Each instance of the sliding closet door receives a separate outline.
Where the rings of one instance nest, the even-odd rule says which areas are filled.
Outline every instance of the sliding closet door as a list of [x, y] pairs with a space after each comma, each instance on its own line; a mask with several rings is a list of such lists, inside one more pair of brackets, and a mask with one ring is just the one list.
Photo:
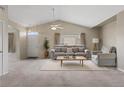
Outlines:
[[2, 36], [3, 38], [2, 26], [2, 22], [0, 22], [0, 77], [2, 74], [2, 68], [3, 64], [2, 66], [3, 56], [3, 46], [2, 48], [3, 44], [3, 42], [2, 44], [3, 40]]
[[39, 46], [38, 37], [39, 33], [37, 32], [28, 32], [28, 57], [38, 57], [39, 55]]

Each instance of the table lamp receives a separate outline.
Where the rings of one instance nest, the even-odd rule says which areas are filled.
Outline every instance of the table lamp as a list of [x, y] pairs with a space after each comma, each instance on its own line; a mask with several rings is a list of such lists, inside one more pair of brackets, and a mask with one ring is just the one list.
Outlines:
[[98, 50], [98, 46], [99, 40], [98, 38], [94, 38], [93, 37], [92, 42], [94, 45], [93, 46], [93, 50], [96, 51]]

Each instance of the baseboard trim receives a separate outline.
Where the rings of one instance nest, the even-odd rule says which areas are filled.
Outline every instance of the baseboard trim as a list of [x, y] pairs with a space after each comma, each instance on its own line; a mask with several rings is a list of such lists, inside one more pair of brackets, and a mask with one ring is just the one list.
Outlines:
[[119, 71], [124, 72], [124, 69], [118, 68], [117, 68]]

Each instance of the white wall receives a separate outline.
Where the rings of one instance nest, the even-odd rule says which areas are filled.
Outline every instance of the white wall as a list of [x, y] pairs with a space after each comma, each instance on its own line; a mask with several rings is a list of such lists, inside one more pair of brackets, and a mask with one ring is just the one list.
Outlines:
[[3, 11], [0, 11], [0, 20], [4, 21], [3, 22], [3, 64], [2, 69], [3, 67], [3, 73], [1, 74], [5, 74], [8, 73], [8, 31], [7, 26], [8, 22], [7, 24], [8, 20], [6, 19], [8, 19], [7, 14], [8, 16], [7, 12], [8, 14], [8, 7], [6, 6], [1, 6], [5, 8]]
[[10, 20], [9, 19], [9, 23], [8, 21], [9, 25], [10, 25], [14, 28], [19, 32], [19, 37], [18, 35], [19, 39], [18, 41], [19, 45], [18, 49], [19, 53], [18, 54], [20, 59], [24, 59], [27, 58], [27, 31], [25, 27], [21, 26], [21, 25], [14, 22]]
[[3, 37], [3, 74], [9, 73], [8, 72], [8, 31], [7, 24], [6, 20], [4, 24]]

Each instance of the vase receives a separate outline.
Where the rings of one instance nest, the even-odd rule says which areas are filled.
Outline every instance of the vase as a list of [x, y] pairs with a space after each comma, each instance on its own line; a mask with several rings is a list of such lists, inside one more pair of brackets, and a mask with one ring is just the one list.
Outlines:
[[49, 54], [48, 50], [45, 50], [44, 55], [45, 58], [48, 58]]

